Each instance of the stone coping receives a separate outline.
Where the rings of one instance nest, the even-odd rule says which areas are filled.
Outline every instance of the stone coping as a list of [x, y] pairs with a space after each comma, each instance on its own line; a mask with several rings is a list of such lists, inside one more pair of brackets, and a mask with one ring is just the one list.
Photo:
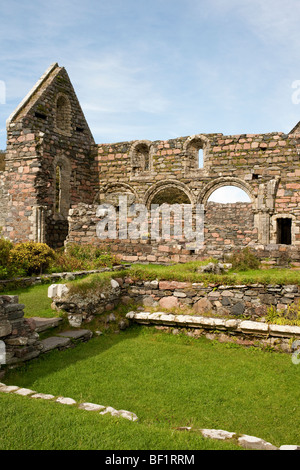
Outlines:
[[211, 329], [225, 331], [233, 331], [240, 333], [261, 336], [266, 336], [292, 338], [300, 338], [300, 327], [296, 326], [269, 324], [262, 322], [258, 322], [246, 320], [214, 318], [201, 316], [179, 315], [162, 312], [156, 312], [152, 313], [148, 312], [136, 312], [132, 311], [126, 314], [127, 319], [143, 324], [156, 324], [168, 326], [179, 326], [189, 328]]

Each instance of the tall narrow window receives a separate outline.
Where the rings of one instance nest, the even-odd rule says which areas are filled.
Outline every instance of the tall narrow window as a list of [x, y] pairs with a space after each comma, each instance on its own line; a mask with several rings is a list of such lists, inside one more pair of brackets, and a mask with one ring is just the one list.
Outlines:
[[280, 244], [291, 245], [292, 241], [292, 219], [290, 218], [278, 218], [277, 221], [277, 243]]
[[204, 136], [200, 134], [189, 137], [184, 144], [183, 148], [185, 155], [185, 165], [187, 171], [192, 171], [200, 169], [204, 169], [205, 165], [206, 156], [209, 145], [209, 140]]
[[61, 169], [59, 165], [57, 165], [56, 168], [55, 174], [56, 178], [55, 183], [55, 210], [58, 215], [61, 211]]
[[198, 168], [201, 169], [203, 168], [204, 164], [204, 159], [203, 148], [200, 148], [198, 151]]
[[56, 104], [56, 127], [58, 131], [65, 134], [69, 134], [71, 129], [71, 108], [69, 100], [67, 97], [61, 94], [57, 97]]

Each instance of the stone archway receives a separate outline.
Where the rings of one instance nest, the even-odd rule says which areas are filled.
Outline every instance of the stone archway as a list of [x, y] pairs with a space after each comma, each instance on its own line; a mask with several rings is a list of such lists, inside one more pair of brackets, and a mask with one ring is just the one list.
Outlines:
[[[203, 205], [205, 214], [204, 217], [204, 236], [205, 244], [213, 250], [218, 251], [229, 249], [233, 247], [244, 247], [252, 243], [257, 243], [258, 237], [257, 221], [255, 216], [256, 198], [254, 193], [251, 187], [241, 179], [234, 177], [222, 177], [211, 181], [203, 188], [198, 197], [198, 203]], [[217, 202], [209, 201], [210, 196], [217, 190], [223, 187], [231, 187], [238, 188], [248, 195], [250, 202], [243, 201], [229, 202], [225, 200]]]
[[194, 196], [188, 187], [183, 183], [179, 182], [175, 180], [167, 180], [169, 181], [160, 182], [150, 187], [145, 194], [144, 199], [144, 203], [149, 209], [152, 203], [159, 204], [167, 203], [170, 204], [191, 204], [193, 207], [195, 204], [195, 200]]
[[206, 206], [209, 198], [215, 190], [225, 186], [234, 186], [239, 188], [245, 192], [249, 196], [253, 208], [255, 207], [256, 197], [251, 186], [244, 181], [238, 178], [234, 177], [221, 177], [211, 181], [203, 188], [198, 197], [197, 202]]

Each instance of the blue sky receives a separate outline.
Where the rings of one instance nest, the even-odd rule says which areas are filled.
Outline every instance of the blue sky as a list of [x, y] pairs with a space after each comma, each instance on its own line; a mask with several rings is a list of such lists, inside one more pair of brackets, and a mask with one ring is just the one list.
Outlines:
[[[299, 61], [300, 39], [300, 0], [162, 0], [32, 0], [25, 2], [20, 0], [0, 1], [0, 148], [5, 149], [5, 120], [53, 61], [66, 67], [92, 132], [97, 143], [117, 142], [139, 139], [159, 140], [202, 133], [221, 132], [226, 135], [245, 133], [256, 133], [280, 131], [289, 132], [300, 119], [300, 105], [291, 98], [296, 90], [291, 87], [300, 78]], [[7, 93], [3, 101], [3, 85]]]

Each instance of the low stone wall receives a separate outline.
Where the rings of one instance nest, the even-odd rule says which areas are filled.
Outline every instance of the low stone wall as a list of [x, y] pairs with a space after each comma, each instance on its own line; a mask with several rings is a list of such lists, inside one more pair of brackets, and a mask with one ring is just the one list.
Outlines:
[[147, 312], [133, 312], [127, 313], [126, 318], [134, 322], [145, 325], [159, 325], [162, 329], [166, 329], [174, 334], [178, 334], [180, 330], [188, 331], [189, 336], [199, 337], [204, 335], [211, 340], [219, 340], [223, 342], [233, 342], [237, 344], [248, 346], [257, 346], [273, 348], [280, 351], [290, 353], [294, 351], [293, 341], [299, 340], [300, 336], [300, 327], [296, 326], [269, 324], [262, 322], [255, 322], [246, 320], [214, 318], [198, 316], [168, 314], [164, 312], [157, 312], [153, 313]]
[[[265, 286], [261, 284], [225, 286], [213, 285], [206, 286], [202, 283], [195, 283], [172, 281], [134, 281], [130, 278], [118, 278], [110, 280], [110, 285], [105, 289], [83, 295], [79, 294], [70, 295], [66, 285], [54, 285], [49, 288], [49, 296], [53, 298], [53, 307], [68, 312], [71, 325], [80, 327], [83, 321], [88, 321], [96, 315], [109, 312], [120, 303], [144, 306], [139, 308], [163, 309], [166, 313], [147, 313], [137, 314], [132, 318], [148, 324], [152, 323], [176, 327], [217, 330], [227, 334], [238, 336], [241, 344], [254, 344], [256, 337], [264, 337], [263, 344], [274, 347], [279, 343], [279, 349], [286, 351], [291, 351], [291, 338], [300, 336], [300, 327], [273, 325], [269, 325], [264, 322], [268, 308], [280, 310], [290, 319], [292, 315], [297, 315], [297, 306], [300, 299], [300, 288], [296, 285], [271, 285]], [[243, 337], [249, 333], [254, 339], [244, 341]], [[173, 315], [167, 315], [171, 311]]]
[[236, 317], [243, 316], [253, 320], [264, 317], [268, 308], [272, 306], [279, 310], [287, 310], [290, 305], [297, 304], [300, 299], [300, 288], [296, 285], [288, 285], [284, 286], [276, 285], [271, 285], [265, 286], [261, 284], [241, 285], [235, 285], [231, 286], [210, 284], [207, 286], [203, 283], [196, 283], [172, 281], [140, 281], [134, 283], [131, 279], [125, 278], [124, 286], [127, 290], [127, 294], [136, 301], [140, 301], [143, 305], [148, 307], [179, 308], [191, 307], [196, 314], [206, 314], [210, 313], [221, 317], [230, 315]]
[[31, 324], [30, 319], [25, 319], [23, 310], [25, 306], [18, 303], [18, 296], [1, 295], [0, 298], [0, 336], [2, 356], [1, 359], [0, 364], [13, 365], [39, 356], [42, 347], [40, 342], [38, 333], [35, 332], [34, 328]]
[[91, 274], [105, 272], [112, 272], [128, 268], [131, 265], [119, 265], [111, 268], [103, 268], [96, 270], [92, 270], [86, 271], [86, 270], [74, 272], [65, 272], [49, 274], [44, 274], [40, 276], [25, 277], [19, 278], [0, 280], [0, 292], [2, 292], [12, 288], [20, 288], [32, 286], [38, 284], [45, 283], [51, 283], [58, 282], [63, 280], [68, 281], [83, 277]]

